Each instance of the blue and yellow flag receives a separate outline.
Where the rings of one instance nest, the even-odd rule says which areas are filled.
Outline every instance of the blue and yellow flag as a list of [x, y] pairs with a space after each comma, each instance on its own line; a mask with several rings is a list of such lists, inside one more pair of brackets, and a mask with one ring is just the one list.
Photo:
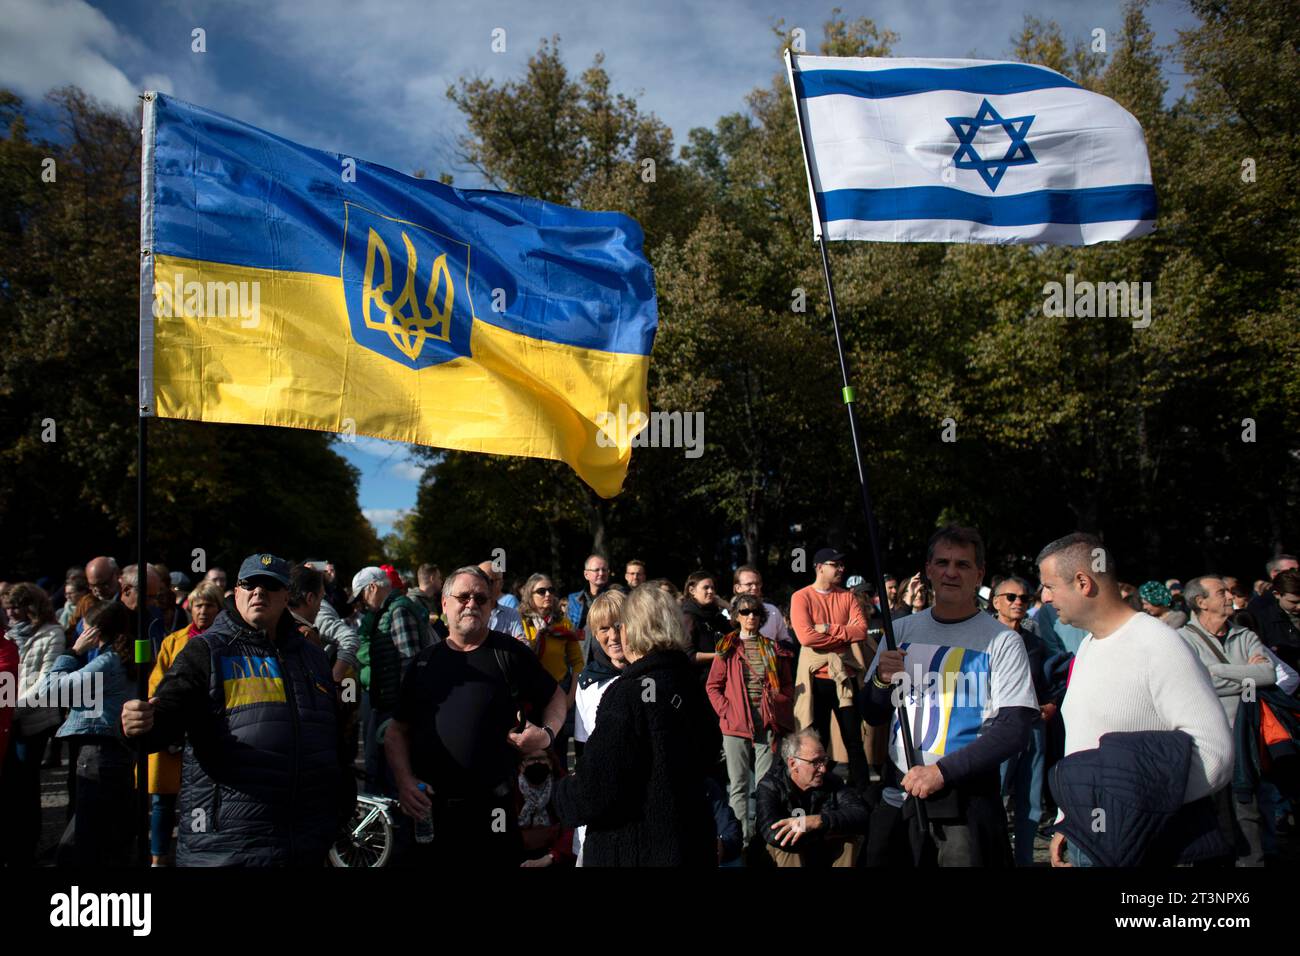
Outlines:
[[646, 381], [657, 316], [653, 271], [642, 250], [643, 234], [635, 220], [617, 213], [582, 211], [505, 193], [458, 189], [296, 143], [166, 95], [146, 94], [142, 171], [141, 414], [201, 421], [283, 426], [366, 435], [452, 449], [563, 460], [601, 496], [619, 493], [632, 452], [627, 436], [611, 442], [596, 424], [617, 410], [648, 412]]

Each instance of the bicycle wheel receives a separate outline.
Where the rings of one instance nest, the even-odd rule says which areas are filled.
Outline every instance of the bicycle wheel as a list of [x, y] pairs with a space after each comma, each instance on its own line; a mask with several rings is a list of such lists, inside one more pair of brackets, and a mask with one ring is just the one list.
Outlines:
[[391, 855], [394, 841], [393, 827], [380, 807], [358, 801], [351, 821], [348, 833], [331, 847], [329, 854], [330, 864], [335, 867], [372, 868], [385, 866]]

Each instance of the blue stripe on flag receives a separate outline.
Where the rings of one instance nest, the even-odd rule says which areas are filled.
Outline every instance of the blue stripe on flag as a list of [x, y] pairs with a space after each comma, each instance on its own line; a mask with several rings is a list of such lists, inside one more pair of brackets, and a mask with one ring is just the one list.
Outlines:
[[993, 226], [1016, 226], [1047, 223], [1080, 224], [1101, 222], [1154, 220], [1156, 216], [1156, 196], [1152, 185], [1136, 184], [1072, 190], [1045, 190], [1004, 197], [982, 196], [949, 187], [932, 186], [889, 189], [845, 189], [816, 194], [823, 223], [845, 220], [884, 221], [925, 219], [971, 221]]
[[867, 71], [857, 70], [825, 70], [795, 71], [794, 76], [800, 99], [837, 94], [876, 99], [947, 90], [989, 95], [1004, 95], [1054, 88], [1080, 88], [1066, 77], [1046, 69], [1026, 64], [1007, 63], [948, 69], [942, 68], [903, 68]]

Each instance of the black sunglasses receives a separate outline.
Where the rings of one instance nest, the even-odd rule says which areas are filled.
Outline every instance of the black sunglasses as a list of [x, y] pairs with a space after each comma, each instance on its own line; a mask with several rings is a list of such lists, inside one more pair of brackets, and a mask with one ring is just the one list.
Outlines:
[[473, 592], [465, 594], [454, 594], [450, 596], [462, 605], [468, 605], [471, 601], [476, 605], [481, 606], [485, 605], [489, 600], [488, 596], [480, 592]]
[[552, 587], [541, 587], [534, 589], [533, 594], [538, 595], [556, 594], [556, 589]]
[[1030, 599], [1029, 595], [1020, 593], [1003, 593], [996, 596], [1007, 598], [1010, 603], [1023, 602], [1028, 602]]
[[263, 578], [259, 578], [252, 580], [241, 580], [237, 582], [237, 587], [247, 591], [252, 591], [259, 587], [268, 592], [272, 593], [282, 591], [286, 589], [285, 585], [273, 579]]
[[759, 610], [752, 608], [744, 608], [746, 609], [741, 609], [736, 612], [738, 616], [754, 616], [759, 614]]

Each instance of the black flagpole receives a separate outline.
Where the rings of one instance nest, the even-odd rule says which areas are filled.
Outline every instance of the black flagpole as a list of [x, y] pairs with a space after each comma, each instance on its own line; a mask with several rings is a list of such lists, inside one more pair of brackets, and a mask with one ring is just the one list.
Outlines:
[[[831, 316], [843, 384], [842, 393], [848, 416], [852, 444], [871, 549], [874, 574], [873, 580], [879, 600], [886, 650], [892, 651], [897, 649], [890, 611], [886, 596], [879, 538], [866, 471], [863, 463], [854, 407], [856, 396], [855, 390], [850, 384], [846, 357], [843, 345], [826, 242], [815, 200], [807, 140], [795, 82], [792, 57], [788, 49], [785, 55], [794, 101], [796, 118], [808, 177], [816, 237], [829, 299]], [[908, 769], [918, 765], [906, 702], [899, 694], [897, 709], [906, 765]], [[917, 823], [923, 838], [929, 831], [924, 799], [916, 799], [915, 804]]]
[[[147, 476], [146, 471], [147, 416], [142, 413], [139, 417], [137, 460], [138, 475], [137, 498], [137, 540], [136, 544], [137, 564], [137, 631], [134, 656], [137, 670], [136, 679], [136, 696], [142, 700], [148, 700], [148, 683], [153, 655], [149, 627], [148, 582], [150, 568], [146, 562], [147, 510], [146, 505]], [[138, 846], [142, 865], [150, 865], [151, 853], [148, 780], [148, 752], [141, 740], [137, 743], [136, 764]]]
[[[154, 271], [152, 257], [153, 231], [153, 93], [147, 92], [140, 97], [143, 102], [142, 124], [141, 205], [141, 271], [138, 367], [140, 379], [137, 457], [137, 523], [136, 527], [137, 587], [137, 630], [134, 655], [136, 667], [136, 696], [141, 700], [149, 700], [148, 688], [153, 652], [149, 623], [147, 544], [147, 423], [153, 412], [152, 376], [153, 334], [152, 316]], [[136, 745], [137, 842], [141, 866], [150, 866], [151, 858], [148, 777], [148, 752], [142, 739]], [[170, 587], [170, 582], [162, 582], [162, 587]]]

